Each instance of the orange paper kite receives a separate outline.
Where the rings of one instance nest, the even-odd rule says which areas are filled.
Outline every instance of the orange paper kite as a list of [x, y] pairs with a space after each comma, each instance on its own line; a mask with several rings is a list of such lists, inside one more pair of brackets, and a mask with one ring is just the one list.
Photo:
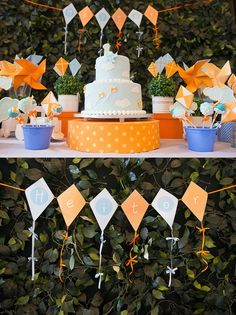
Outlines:
[[84, 8], [78, 13], [82, 24], [83, 26], [84, 28], [90, 20], [91, 20], [94, 15], [90, 8], [87, 6]]
[[189, 209], [198, 219], [201, 223], [203, 221], [206, 205], [208, 197], [208, 193], [199, 186], [193, 182], [191, 182], [188, 187], [183, 197], [182, 196], [182, 200], [184, 203]]
[[123, 202], [121, 206], [125, 214], [132, 226], [135, 232], [136, 231], [137, 231], [145, 213], [149, 205], [147, 201], [135, 190], [134, 190], [130, 196]]
[[197, 62], [193, 65], [193, 66], [185, 70], [179, 66], [178, 67], [178, 71], [180, 76], [184, 81], [187, 85], [187, 87], [186, 87], [189, 91], [194, 92], [202, 85], [209, 86], [211, 86], [211, 80], [205, 72], [203, 72], [201, 68], [208, 63], [209, 60], [202, 60]]
[[122, 9], [118, 8], [112, 16], [112, 18], [119, 31], [121, 31], [127, 18], [127, 16]]
[[156, 64], [153, 62], [149, 65], [148, 70], [153, 76], [153, 77], [157, 77], [158, 73], [158, 70]]
[[61, 211], [67, 227], [69, 227], [79, 213], [85, 205], [86, 203], [83, 197], [74, 184], [73, 184], [66, 190], [57, 198]]
[[18, 59], [14, 61], [20, 66], [20, 69], [14, 77], [13, 82], [14, 88], [17, 89], [20, 85], [25, 83], [34, 89], [42, 90], [47, 88], [39, 82], [39, 81], [46, 70], [46, 60], [43, 60], [39, 66], [34, 65], [33, 63], [27, 60], [23, 59]]
[[175, 61], [174, 61], [170, 63], [165, 66], [166, 72], [166, 77], [169, 78], [175, 74], [178, 70], [178, 66]]
[[65, 72], [66, 72], [69, 65], [69, 64], [65, 59], [61, 57], [56, 63], [55, 66], [54, 70], [61, 76], [64, 76]]
[[146, 10], [144, 14], [151, 23], [155, 26], [157, 23], [158, 15], [158, 11], [150, 5], [149, 5]]
[[178, 91], [176, 96], [176, 100], [185, 107], [185, 108], [190, 109], [191, 105], [192, 104], [194, 95], [187, 89], [183, 86], [181, 85]]

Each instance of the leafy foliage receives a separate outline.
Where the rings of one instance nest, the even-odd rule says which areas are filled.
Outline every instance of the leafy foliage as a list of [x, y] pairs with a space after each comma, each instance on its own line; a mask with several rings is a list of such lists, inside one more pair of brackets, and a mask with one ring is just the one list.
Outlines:
[[[105, 231], [106, 242], [104, 247], [103, 268], [105, 280], [100, 291], [97, 290], [97, 280], [95, 276], [98, 266], [100, 230], [88, 204], [84, 208], [71, 226], [63, 257], [66, 266], [63, 273], [64, 283], [59, 282], [59, 255], [65, 230], [65, 225], [56, 201], [53, 201], [36, 222], [36, 232], [39, 237], [36, 243], [36, 279], [34, 284], [31, 280], [31, 266], [28, 258], [31, 248], [31, 234], [28, 229], [31, 225], [32, 221], [23, 192], [0, 187], [0, 313], [5, 314], [42, 314], [46, 315], [83, 314], [132, 314], [166, 314], [170, 315], [181, 314], [232, 315], [235, 305], [236, 219], [235, 211], [236, 203], [236, 189], [231, 189], [209, 196], [203, 225], [210, 228], [206, 234], [206, 247], [211, 253], [206, 257], [210, 267], [205, 273], [199, 273], [203, 266], [195, 252], [199, 248], [201, 239], [195, 228], [200, 224], [180, 200], [174, 225], [174, 235], [180, 238], [179, 245], [174, 252], [174, 266], [179, 267], [174, 277], [172, 289], [167, 287], [168, 276], [165, 271], [169, 261], [169, 249], [165, 238], [170, 236], [170, 230], [165, 222], [151, 206], [147, 211], [139, 229], [140, 236], [135, 250], [138, 260], [134, 274], [129, 278], [129, 270], [124, 266], [130, 252], [128, 242], [133, 238], [133, 230], [119, 207]], [[56, 197], [74, 182], [88, 202], [106, 186], [120, 205], [134, 189], [138, 190], [150, 204], [161, 186], [180, 199], [192, 179], [209, 192], [236, 182], [236, 159], [74, 159], [0, 159], [0, 177], [2, 182], [26, 188], [43, 175]], [[148, 250], [149, 256], [148, 260], [143, 257]]]
[[[120, 53], [129, 57], [131, 62], [131, 74], [134, 81], [140, 83], [143, 88], [144, 107], [148, 110], [151, 106], [151, 100], [147, 96], [147, 83], [150, 79], [150, 75], [147, 70], [149, 64], [160, 56], [168, 52], [174, 57], [177, 63], [184, 61], [188, 66], [200, 59], [211, 58], [214, 63], [221, 66], [228, 60], [234, 63], [236, 52], [236, 28], [229, 9], [228, 1], [213, 0], [210, 4], [206, 1], [198, 1], [196, 5], [175, 11], [171, 11], [159, 14], [158, 21], [160, 36], [160, 49], [154, 49], [152, 24], [144, 17], [140, 29], [145, 32], [141, 41], [144, 48], [141, 58], [137, 58], [137, 28], [131, 20], [127, 19], [123, 32]], [[0, 38], [1, 43], [0, 54], [1, 59], [12, 59], [18, 54], [25, 57], [33, 53], [42, 54], [47, 60], [47, 72], [43, 79], [43, 83], [47, 86], [49, 90], [53, 88], [53, 84], [56, 79], [56, 73], [52, 70], [59, 57], [63, 56], [64, 46], [64, 21], [62, 12], [38, 7], [28, 4], [21, 0], [8, 1], [2, 0], [0, 10], [1, 33]], [[94, 78], [94, 67], [99, 48], [100, 29], [94, 17], [86, 27], [82, 40], [82, 48], [80, 54], [77, 49], [78, 45], [79, 31], [82, 27], [79, 18], [75, 18], [68, 26], [68, 61], [77, 57], [82, 65], [81, 74], [85, 83], [91, 82]], [[83, 1], [72, 0], [78, 12], [88, 4], [95, 14], [104, 6], [111, 15], [120, 5], [127, 15], [134, 8], [144, 13], [149, 3], [153, 5], [160, 10], [186, 3], [193, 2], [188, 0], [179, 1], [173, 0], [161, 0], [157, 3], [153, 1], [139, 1], [131, 2], [127, 0], [98, 0], [94, 1], [90, 0]], [[117, 28], [110, 20], [104, 31], [104, 42], [110, 42], [113, 46], [116, 41]], [[41, 3], [61, 7], [68, 5], [71, 1], [42, 0]], [[47, 92], [34, 92], [35, 97], [42, 101]]]
[[177, 89], [177, 84], [175, 80], [171, 77], [172, 78], [167, 78], [165, 74], [161, 74], [156, 77], [153, 77], [151, 81], [149, 82], [148, 87], [148, 92], [150, 96], [156, 96], [169, 97], [173, 97], [176, 95]]
[[78, 93], [82, 93], [84, 84], [81, 82], [81, 78], [78, 76], [74, 76], [67, 74], [66, 74], [63, 76], [58, 77], [54, 85], [54, 88], [57, 94], [60, 95], [75, 95]]

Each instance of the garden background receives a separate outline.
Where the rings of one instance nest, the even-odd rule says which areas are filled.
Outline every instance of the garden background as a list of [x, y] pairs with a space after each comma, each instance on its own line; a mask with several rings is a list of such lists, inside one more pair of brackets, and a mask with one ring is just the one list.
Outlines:
[[[92, 0], [84, 1], [74, 0], [73, 3], [78, 12], [88, 5], [95, 14], [103, 7], [112, 15], [119, 6], [128, 15], [132, 9], [136, 9], [144, 13], [149, 3], [159, 10], [194, 2], [194, 6], [184, 8], [174, 11], [160, 13], [158, 20], [160, 39], [160, 48], [156, 49], [153, 43], [153, 25], [144, 17], [140, 28], [144, 33], [141, 41], [144, 48], [141, 58], [137, 58], [137, 26], [128, 18], [123, 29], [122, 44], [119, 53], [129, 57], [131, 64], [131, 76], [134, 81], [142, 84], [144, 108], [150, 111], [151, 101], [147, 94], [146, 86], [151, 77], [147, 69], [151, 62], [166, 53], [170, 53], [178, 63], [185, 62], [189, 67], [198, 60], [211, 58], [213, 62], [221, 67], [229, 59], [234, 72], [236, 64], [236, 29], [234, 16], [236, 8], [236, 4], [234, 0], [224, 1], [218, 0], [208, 1], [202, 0], [196, 1], [186, 0], [182, 1], [170, 0], [171, 1], [161, 0], [157, 3], [152, 1], [136, 1], [132, 2], [128, 0], [123, 1], [115, 0], [108, 1]], [[58, 75], [52, 70], [56, 62], [63, 55], [64, 49], [64, 29], [65, 25], [62, 12], [35, 6], [20, 0], [2, 0], [0, 10], [0, 21], [1, 25], [0, 40], [0, 60], [5, 59], [12, 61], [16, 54], [25, 57], [33, 53], [42, 54], [47, 60], [47, 72], [42, 82], [51, 90]], [[94, 67], [99, 48], [100, 29], [95, 17], [87, 24], [83, 38], [81, 53], [78, 52], [78, 46], [79, 30], [83, 27], [79, 18], [75, 17], [68, 27], [68, 52], [67, 59], [71, 61], [76, 56], [82, 65], [81, 72], [81, 80], [85, 83], [93, 81], [95, 73]], [[113, 21], [110, 20], [104, 30], [104, 42], [109, 41], [114, 48], [118, 31]], [[35, 2], [63, 8], [71, 2], [70, 0], [59, 1], [51, 0], [35, 0]], [[40, 102], [47, 92], [34, 92], [36, 99]], [[83, 107], [83, 99], [80, 106]]]
[[[134, 273], [129, 277], [130, 268], [124, 265], [129, 257], [130, 241], [133, 236], [133, 230], [120, 207], [106, 228], [102, 263], [104, 275], [101, 291], [97, 289], [98, 282], [95, 276], [98, 266], [100, 231], [90, 207], [86, 205], [69, 229], [69, 240], [64, 251], [63, 262], [66, 266], [63, 273], [64, 283], [59, 281], [59, 254], [65, 233], [65, 225], [56, 198], [49, 206], [36, 222], [36, 232], [39, 238], [36, 242], [35, 256], [39, 259], [36, 263], [36, 282], [31, 282], [31, 264], [28, 260], [31, 250], [31, 234], [28, 229], [33, 223], [23, 192], [0, 186], [0, 294], [1, 298], [0, 309], [1, 314], [57, 315], [70, 314], [96, 315], [101, 314], [141, 315], [146, 314], [178, 314], [230, 315], [234, 314], [236, 290], [235, 250], [236, 246], [236, 189], [223, 191], [209, 196], [204, 219], [204, 226], [210, 229], [206, 231], [206, 249], [211, 253], [206, 257], [209, 267], [204, 273], [200, 273], [204, 265], [196, 254], [201, 245], [201, 237], [196, 228], [201, 225], [181, 201], [179, 204], [174, 225], [174, 236], [181, 238], [174, 252], [174, 266], [178, 268], [172, 282], [172, 288], [167, 288], [168, 276], [165, 271], [170, 260], [168, 244], [165, 238], [170, 236], [170, 230], [166, 223], [152, 207], [148, 208], [139, 230], [140, 237], [134, 251], [139, 262], [134, 266]], [[5, 183], [25, 189], [43, 176], [56, 197], [74, 183], [87, 201], [93, 199], [103, 188], [107, 188], [118, 204], [122, 203], [135, 188], [150, 204], [161, 187], [179, 198], [182, 197], [190, 181], [194, 181], [208, 192], [236, 183], [236, 159], [72, 159], [0, 159], [0, 180]], [[149, 254], [148, 260], [143, 257], [145, 247]]]

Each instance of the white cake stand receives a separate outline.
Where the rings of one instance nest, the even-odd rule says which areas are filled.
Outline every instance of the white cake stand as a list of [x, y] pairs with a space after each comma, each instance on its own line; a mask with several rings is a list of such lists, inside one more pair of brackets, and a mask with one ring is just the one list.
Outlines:
[[152, 117], [152, 114], [134, 115], [98, 115], [80, 114], [74, 114], [74, 117], [78, 118], [93, 119], [97, 120], [106, 119], [111, 119], [118, 120], [122, 122], [126, 120], [135, 119], [146, 119]]

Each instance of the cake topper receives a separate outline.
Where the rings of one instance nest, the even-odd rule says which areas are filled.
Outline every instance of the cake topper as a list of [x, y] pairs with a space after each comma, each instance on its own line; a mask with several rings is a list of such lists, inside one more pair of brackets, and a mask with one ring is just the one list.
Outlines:
[[111, 53], [110, 48], [111, 47], [109, 43], [107, 43], [103, 45], [104, 51], [104, 56], [109, 55]]

